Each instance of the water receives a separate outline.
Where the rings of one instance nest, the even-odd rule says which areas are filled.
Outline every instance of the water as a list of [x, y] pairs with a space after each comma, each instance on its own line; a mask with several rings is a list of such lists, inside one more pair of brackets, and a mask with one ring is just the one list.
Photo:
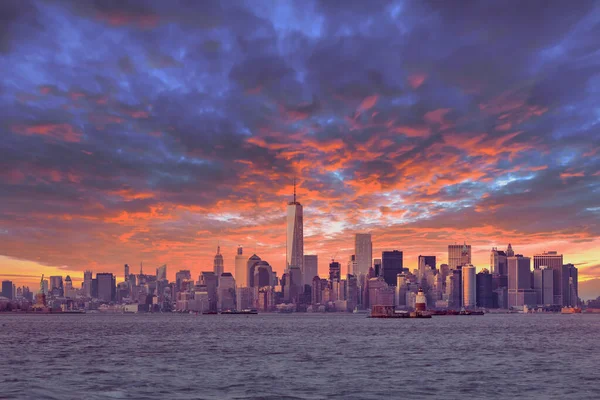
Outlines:
[[522, 315], [442, 316], [429, 319], [367, 319], [364, 315], [318, 314], [201, 316], [183, 315], [0, 315], [0, 399], [312, 399], [439, 398], [513, 398], [600, 399], [600, 354], [598, 350], [600, 315]]

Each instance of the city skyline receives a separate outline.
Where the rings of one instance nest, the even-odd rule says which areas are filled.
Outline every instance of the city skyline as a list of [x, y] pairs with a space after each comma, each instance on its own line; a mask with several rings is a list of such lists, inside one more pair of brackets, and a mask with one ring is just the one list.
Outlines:
[[246, 260], [255, 252], [281, 276], [286, 268], [286, 206], [292, 199], [294, 180], [303, 215], [303, 251], [295, 256], [317, 255], [321, 275], [333, 256], [344, 270], [355, 249], [355, 233], [371, 233], [374, 259], [384, 251], [401, 250], [407, 268], [416, 269], [419, 255], [437, 256], [438, 265], [447, 261], [447, 245], [467, 243], [472, 246], [471, 262], [478, 270], [490, 267], [490, 248], [512, 244], [518, 253], [530, 257], [554, 249], [578, 267], [580, 286], [591, 285], [600, 293], [600, 144], [596, 107], [598, 54], [590, 50], [598, 38], [592, 28], [598, 6], [588, 2], [576, 8], [560, 2], [546, 3], [543, 23], [536, 8], [508, 8], [499, 14], [493, 5], [463, 8], [465, 24], [457, 24], [454, 6], [446, 2], [351, 2], [341, 10], [327, 2], [277, 2], [266, 8], [236, 1], [177, 8], [162, 2], [0, 2], [0, 15], [7, 16], [0, 31], [0, 67], [5, 73], [0, 86], [0, 278], [35, 286], [42, 274], [67, 276], [80, 283], [84, 270], [122, 274], [123, 265], [169, 266], [169, 280], [176, 270], [213, 271], [215, 250], [220, 245], [225, 271], [234, 273], [236, 249], [241, 244]]

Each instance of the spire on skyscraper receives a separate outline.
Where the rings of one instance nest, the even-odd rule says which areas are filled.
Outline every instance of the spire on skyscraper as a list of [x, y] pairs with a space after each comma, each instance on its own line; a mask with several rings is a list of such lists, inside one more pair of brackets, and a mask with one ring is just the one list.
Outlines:
[[296, 177], [294, 176], [293, 184], [294, 188], [293, 195], [293, 202], [296, 203]]

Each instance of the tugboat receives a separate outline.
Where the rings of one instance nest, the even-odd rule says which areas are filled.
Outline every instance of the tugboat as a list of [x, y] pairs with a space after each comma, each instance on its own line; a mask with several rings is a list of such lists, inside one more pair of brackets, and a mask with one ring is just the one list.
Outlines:
[[567, 307], [563, 307], [561, 310], [561, 314], [577, 314], [582, 313], [582, 309], [581, 308]]

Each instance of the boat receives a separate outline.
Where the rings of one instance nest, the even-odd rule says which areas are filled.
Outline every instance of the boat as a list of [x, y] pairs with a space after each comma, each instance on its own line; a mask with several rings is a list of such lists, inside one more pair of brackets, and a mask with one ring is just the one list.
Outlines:
[[77, 309], [73, 310], [65, 310], [58, 313], [62, 314], [85, 314], [86, 312], [85, 310]]
[[427, 312], [420, 311], [416, 311], [410, 312], [401, 310], [397, 311], [394, 306], [382, 305], [374, 305], [369, 316], [368, 314], [367, 318], [431, 318], [431, 313]]
[[221, 312], [221, 314], [230, 315], [253, 315], [258, 314], [258, 311], [255, 309], [244, 309], [244, 310], [237, 311], [239, 310], [225, 310]]
[[563, 307], [561, 310], [561, 314], [577, 314], [582, 313], [582, 309], [581, 308], [567, 307]]
[[459, 313], [459, 315], [482, 315], [486, 314], [482, 311], [474, 310], [467, 310], [464, 308], [463, 307]]
[[219, 313], [215, 311], [204, 311], [203, 310], [202, 315], [216, 315]]

